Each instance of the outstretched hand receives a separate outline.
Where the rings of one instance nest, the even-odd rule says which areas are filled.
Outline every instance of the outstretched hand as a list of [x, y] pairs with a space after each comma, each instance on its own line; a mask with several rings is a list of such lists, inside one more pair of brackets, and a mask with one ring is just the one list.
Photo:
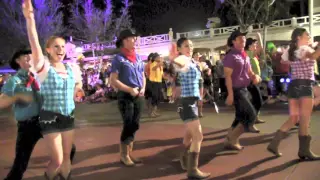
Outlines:
[[25, 18], [29, 18], [33, 16], [33, 8], [32, 1], [30, 0], [23, 0], [22, 5], [22, 10]]

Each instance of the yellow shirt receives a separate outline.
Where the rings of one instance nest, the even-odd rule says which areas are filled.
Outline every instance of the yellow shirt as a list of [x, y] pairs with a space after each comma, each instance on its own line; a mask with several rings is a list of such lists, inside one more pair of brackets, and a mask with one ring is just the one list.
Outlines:
[[150, 64], [150, 71], [149, 80], [153, 82], [162, 82], [163, 71], [163, 67], [160, 67], [159, 69], [159, 67], [155, 70], [152, 69], [159, 64], [157, 63], [159, 62], [154, 62]]

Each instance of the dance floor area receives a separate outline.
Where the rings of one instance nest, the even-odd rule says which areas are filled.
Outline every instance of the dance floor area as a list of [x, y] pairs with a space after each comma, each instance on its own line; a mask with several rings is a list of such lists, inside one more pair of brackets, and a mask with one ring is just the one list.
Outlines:
[[[186, 179], [186, 173], [181, 169], [177, 158], [180, 152], [179, 145], [181, 144], [184, 131], [184, 127], [175, 112], [174, 107], [163, 106], [162, 111], [163, 116], [155, 119], [142, 118], [143, 122], [136, 136], [134, 156], [141, 158], [144, 162], [134, 167], [123, 167], [119, 160], [119, 140], [121, 129], [120, 119], [115, 104], [79, 105], [77, 116], [78, 117], [75, 141], [77, 149], [72, 172], [73, 179], [82, 180], [140, 180], [144, 179], [171, 180]], [[262, 110], [261, 117], [268, 122], [257, 126], [263, 131], [259, 134], [244, 134], [240, 140], [241, 144], [245, 146], [244, 150], [238, 153], [234, 151], [227, 151], [223, 149], [223, 142], [234, 115], [232, 109], [222, 108], [221, 113], [217, 115], [210, 106], [205, 108], [205, 117], [202, 119], [204, 138], [200, 156], [200, 169], [211, 173], [210, 180], [227, 180], [231, 179], [248, 180], [258, 179], [267, 180], [320, 180], [320, 161], [308, 162], [302, 162], [298, 160], [297, 152], [298, 150], [297, 129], [292, 129], [287, 138], [279, 145], [284, 157], [277, 158], [268, 152], [266, 148], [274, 133], [287, 118], [286, 105], [282, 111], [278, 108], [266, 107]], [[10, 169], [14, 156], [16, 129], [13, 122], [8, 114], [2, 112], [0, 118], [0, 179], [3, 179]], [[28, 169], [23, 179], [32, 180], [43, 179], [43, 173], [48, 161], [47, 150], [44, 141], [40, 140], [36, 146], [29, 164]], [[313, 135], [312, 148], [314, 152], [320, 154], [320, 134], [316, 127], [319, 127], [320, 123], [318, 119], [320, 113], [315, 111], [311, 131]]]

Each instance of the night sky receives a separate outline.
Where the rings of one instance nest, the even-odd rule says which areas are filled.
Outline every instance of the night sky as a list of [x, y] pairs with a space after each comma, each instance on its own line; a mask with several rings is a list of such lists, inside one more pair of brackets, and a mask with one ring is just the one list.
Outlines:
[[[146, 36], [150, 35], [168, 33], [170, 27], [175, 32], [183, 32], [195, 30], [206, 29], [207, 18], [217, 15], [221, 18], [223, 26], [237, 25], [235, 19], [227, 17], [227, 15], [231, 9], [220, 4], [221, 0], [132, 0], [133, 4], [130, 9], [133, 28], [142, 36]], [[290, 3], [289, 6], [286, 4], [281, 11], [277, 19], [289, 18], [295, 16], [307, 15], [308, 11], [308, 0], [300, 0], [304, 2], [302, 7], [299, 1]], [[71, 1], [69, 0], [60, 0], [65, 4], [64, 11], [66, 24], [68, 24], [67, 20], [69, 15], [68, 8]], [[113, 0], [114, 10], [118, 14], [122, 4], [121, 0]], [[104, 8], [104, 0], [93, 0], [94, 4], [98, 7]], [[282, 2], [286, 0], [281, 0]], [[275, 1], [279, 2], [280, 0]]]

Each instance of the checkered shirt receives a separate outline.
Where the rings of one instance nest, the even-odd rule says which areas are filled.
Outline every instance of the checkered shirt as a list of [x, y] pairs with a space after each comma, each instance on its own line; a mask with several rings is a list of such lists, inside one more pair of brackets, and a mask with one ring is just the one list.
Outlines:
[[298, 60], [290, 63], [291, 65], [291, 79], [302, 79], [315, 80], [314, 73], [314, 68], [315, 60], [308, 60], [306, 61]]
[[59, 113], [66, 116], [70, 116], [73, 110], [75, 109], [74, 96], [75, 80], [74, 75], [69, 65], [65, 65], [67, 70], [68, 75], [66, 79], [64, 79], [50, 66], [47, 77], [41, 85], [41, 93], [43, 100], [43, 102], [42, 109], [48, 111]]
[[201, 73], [199, 69], [196, 64], [192, 61], [190, 64], [189, 69], [187, 72], [179, 72], [179, 77], [181, 85], [181, 97], [198, 97], [200, 100], [199, 82], [199, 81], [201, 77]]

